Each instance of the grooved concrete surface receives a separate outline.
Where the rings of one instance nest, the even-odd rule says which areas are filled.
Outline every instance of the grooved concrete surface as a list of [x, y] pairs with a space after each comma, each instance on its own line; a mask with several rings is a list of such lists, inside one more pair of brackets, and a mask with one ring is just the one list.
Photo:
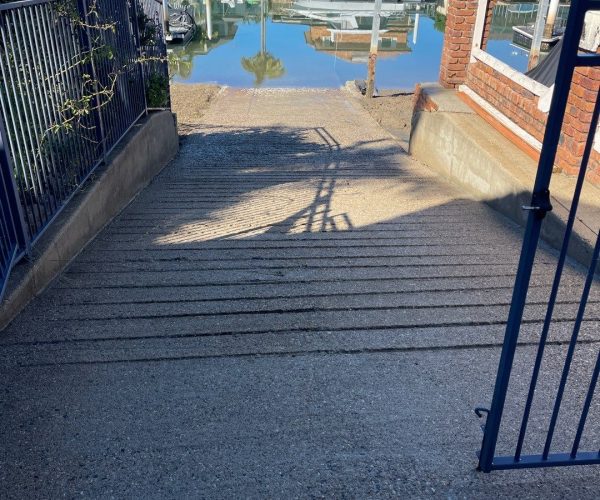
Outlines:
[[[179, 498], [407, 497], [482, 498], [512, 496], [594, 498], [600, 489], [599, 469], [592, 467], [483, 474], [474, 471], [481, 435], [473, 407], [489, 405], [520, 244], [519, 229], [416, 163], [354, 101], [341, 91], [226, 90], [217, 98], [201, 124], [187, 129], [178, 158], [74, 261], [63, 276], [37, 300], [0, 336], [1, 413], [0, 489], [4, 498], [60, 497]], [[555, 260], [554, 253], [542, 248], [534, 274], [498, 451], [509, 453], [514, 442]], [[528, 452], [539, 452], [581, 287], [582, 271], [569, 265], [561, 291], [526, 445]], [[598, 291], [594, 286], [554, 444], [556, 451], [567, 451], [598, 348]], [[594, 401], [582, 448], [598, 450], [599, 403]]]

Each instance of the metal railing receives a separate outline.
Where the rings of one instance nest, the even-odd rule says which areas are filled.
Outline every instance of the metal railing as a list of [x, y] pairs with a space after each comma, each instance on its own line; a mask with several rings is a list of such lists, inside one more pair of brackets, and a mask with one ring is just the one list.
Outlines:
[[0, 298], [4, 291], [11, 268], [17, 257], [20, 248], [28, 245], [24, 239], [24, 234], [20, 231], [24, 226], [20, 210], [20, 206], [16, 198], [16, 191], [8, 154], [6, 150], [5, 131], [1, 121], [0, 122]]
[[[142, 66], [145, 81], [152, 85], [168, 82], [169, 78], [168, 62], [165, 57], [167, 53], [165, 34], [166, 25], [165, 10], [166, 0], [139, 0], [138, 6], [145, 17], [144, 21], [141, 25], [139, 34], [141, 47], [141, 55], [145, 62]], [[167, 85], [166, 89], [167, 93], [164, 97], [165, 100], [162, 106], [158, 103], [154, 102], [148, 102], [148, 107], [152, 108], [168, 106], [170, 102], [169, 88]]]
[[[14, 200], [16, 204], [10, 211], [4, 203], [0, 208], [0, 292], [17, 254], [26, 253], [79, 188], [139, 119], [152, 107], [168, 107], [168, 74], [165, 43], [162, 31], [162, 2], [158, 0], [27, 0], [0, 4], [0, 120], [3, 124], [2, 135], [0, 197]], [[151, 84], [162, 86], [163, 103], [148, 105], [147, 97]]]

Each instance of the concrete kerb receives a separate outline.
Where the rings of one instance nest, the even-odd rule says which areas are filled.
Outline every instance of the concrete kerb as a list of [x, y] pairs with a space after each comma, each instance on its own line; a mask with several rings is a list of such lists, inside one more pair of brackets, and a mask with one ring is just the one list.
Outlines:
[[178, 152], [179, 146], [175, 117], [170, 111], [157, 111], [150, 114], [134, 126], [122, 143], [110, 156], [106, 164], [100, 167], [82, 187], [75, 197], [51, 225], [33, 249], [33, 254], [28, 260], [16, 266], [10, 279], [8, 289], [0, 308], [0, 331], [4, 329], [34, 297], [42, 292], [104, 227], [129, 204], [134, 197], [161, 171]]
[[[438, 85], [426, 85], [422, 89], [428, 99], [438, 106], [436, 111], [416, 110], [413, 117], [409, 151], [416, 158], [442, 175], [458, 183], [471, 196], [488, 204], [504, 215], [521, 225], [525, 224], [527, 215], [521, 207], [529, 204], [537, 166], [536, 162], [477, 114], [459, 98], [454, 90], [443, 89]], [[580, 208], [569, 250], [569, 256], [583, 264], [589, 263], [596, 234], [589, 227], [595, 227], [586, 220], [594, 216], [600, 208], [600, 189], [587, 184], [582, 196]], [[549, 213], [542, 227], [542, 238], [555, 248], [559, 248], [562, 242], [575, 180], [562, 174], [554, 174], [551, 186], [553, 212]]]

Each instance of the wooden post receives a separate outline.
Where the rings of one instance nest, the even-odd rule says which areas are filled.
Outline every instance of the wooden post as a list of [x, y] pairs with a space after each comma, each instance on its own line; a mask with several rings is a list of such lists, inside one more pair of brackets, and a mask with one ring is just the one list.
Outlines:
[[265, 4], [266, 0], [261, 0], [261, 52], [262, 54], [266, 53], [266, 9]]
[[212, 6], [211, 4], [211, 0], [205, 0], [206, 16], [206, 25], [207, 31], [206, 30], [207, 39], [212, 41], [213, 35], [212, 12], [211, 10]]
[[366, 90], [366, 97], [369, 98], [373, 97], [375, 85], [375, 70], [377, 57], [380, 21], [380, 16], [382, 5], [382, 0], [375, 0], [373, 18], [371, 42], [368, 60], [368, 70]]
[[169, 30], [169, 17], [168, 0], [162, 0], [162, 15], [163, 37], [163, 43], [166, 43], [166, 37]]
[[534, 26], [534, 32], [528, 60], [528, 71], [537, 66], [539, 61], [542, 39], [544, 36], [545, 27], [549, 5], [550, 0], [540, 0], [536, 20]]
[[417, 44], [418, 35], [419, 21], [420, 15], [418, 11], [415, 15], [415, 20], [413, 30], [413, 36], [412, 40], [414, 46]]
[[553, 36], [554, 26], [559, 5], [559, 0], [551, 0], [549, 9], [544, 30], [544, 38], [550, 38]]

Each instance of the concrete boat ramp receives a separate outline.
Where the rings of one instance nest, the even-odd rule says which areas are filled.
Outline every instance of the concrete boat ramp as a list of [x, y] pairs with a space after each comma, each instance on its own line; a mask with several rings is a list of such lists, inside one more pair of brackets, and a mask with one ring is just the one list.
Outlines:
[[[534, 497], [597, 498], [600, 482], [597, 466], [484, 474], [475, 471], [482, 430], [472, 408], [490, 401], [520, 246], [520, 228], [409, 157], [373, 119], [343, 91], [224, 90], [199, 124], [186, 130], [178, 157], [87, 247], [60, 278], [13, 322], [0, 338], [2, 404], [0, 479], [5, 498], [66, 497], [168, 498], [423, 497], [449, 498]], [[554, 252], [543, 248], [534, 276], [516, 367], [517, 394], [527, 384], [552, 272]], [[567, 317], [576, 309], [582, 271], [572, 264], [567, 273], [556, 316]], [[547, 363], [560, 366], [570, 323], [553, 328]], [[505, 426], [507, 451], [523, 404], [518, 395], [509, 397]], [[585, 323], [583, 351], [598, 352], [598, 322]], [[538, 396], [552, 401], [555, 375], [542, 382]], [[531, 441], [546, 424], [533, 418]], [[598, 308], [596, 291], [588, 307]], [[557, 449], [569, 441], [557, 435]], [[580, 366], [574, 372], [586, 374], [590, 366]]]

